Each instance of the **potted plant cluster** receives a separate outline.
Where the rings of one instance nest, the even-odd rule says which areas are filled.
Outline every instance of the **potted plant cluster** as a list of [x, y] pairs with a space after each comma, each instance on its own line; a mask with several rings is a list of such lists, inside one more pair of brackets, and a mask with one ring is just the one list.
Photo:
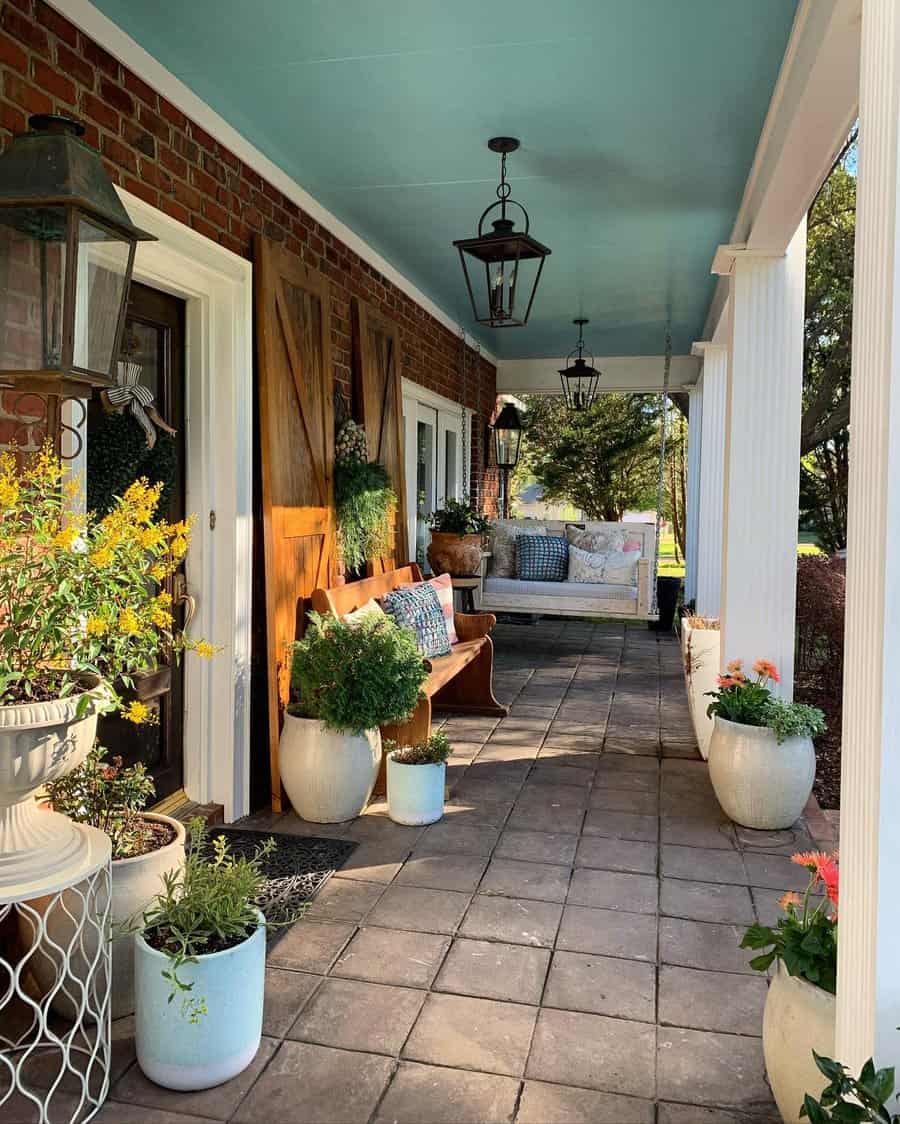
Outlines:
[[190, 641], [173, 627], [171, 597], [160, 585], [180, 564], [189, 547], [190, 523], [171, 524], [155, 517], [161, 488], [141, 478], [130, 485], [103, 518], [76, 513], [79, 484], [69, 478], [49, 445], [20, 464], [11, 452], [0, 454], [0, 897], [6, 885], [26, 885], [69, 863], [84, 845], [84, 837], [61, 812], [37, 810], [35, 791], [80, 766], [93, 748], [98, 712], [115, 708], [134, 724], [152, 720], [152, 710], [138, 699], [124, 700], [117, 688], [131, 686], [133, 674], [156, 666], [161, 648], [177, 654], [189, 647], [208, 657], [216, 650], [204, 641]]
[[397, 507], [397, 498], [388, 473], [383, 465], [369, 461], [365, 433], [357, 423], [347, 419], [342, 425], [336, 438], [334, 484], [338, 542], [342, 560], [347, 569], [357, 573], [363, 570], [367, 561], [382, 557], [390, 552]]
[[700, 751], [704, 759], [708, 758], [710, 740], [713, 728], [713, 718], [709, 716], [707, 695], [715, 689], [720, 663], [720, 625], [717, 619], [688, 615], [682, 618], [681, 634], [687, 690], [692, 720]]
[[729, 663], [726, 675], [718, 677], [718, 689], [709, 693], [713, 700], [706, 713], [715, 720], [708, 755], [710, 778], [721, 807], [734, 822], [750, 828], [774, 830], [790, 827], [800, 816], [812, 790], [815, 773], [815, 754], [812, 738], [825, 730], [824, 714], [813, 706], [776, 699], [769, 687], [780, 680], [775, 665], [760, 658], [753, 666], [753, 678], [746, 675], [739, 660]]
[[490, 532], [491, 522], [473, 506], [467, 498], [463, 500], [447, 499], [443, 507], [433, 511], [428, 519], [432, 537], [427, 550], [427, 558], [435, 574], [448, 573], [454, 576], [476, 576], [480, 570], [484, 539]]
[[816, 1094], [824, 1085], [812, 1052], [829, 1057], [834, 1052], [837, 951], [838, 856], [812, 852], [793, 855], [792, 861], [808, 869], [810, 876], [805, 893], [785, 893], [780, 902], [784, 914], [774, 927], [754, 924], [747, 930], [740, 947], [764, 951], [750, 962], [752, 968], [766, 973], [774, 962], [776, 969], [768, 990], [763, 1017], [763, 1047], [768, 1079], [784, 1122], [801, 1120], [805, 1094]]
[[405, 825], [422, 825], [436, 822], [443, 817], [446, 777], [446, 762], [452, 751], [448, 736], [441, 731], [434, 731], [426, 743], [409, 746], [400, 746], [392, 742], [386, 743], [388, 812], [394, 822]]
[[359, 815], [368, 802], [378, 774], [382, 753], [380, 726], [404, 722], [416, 706], [427, 671], [411, 630], [402, 629], [383, 613], [365, 614], [353, 623], [311, 612], [305, 637], [294, 646], [292, 662], [292, 701], [286, 710], [279, 752], [281, 778], [296, 813], [308, 821], [325, 823], [345, 821]]
[[[92, 825], [106, 833], [112, 844], [112, 884], [111, 917], [113, 928], [111, 1006], [114, 1019], [134, 1012], [133, 935], [125, 929], [130, 921], [143, 913], [160, 889], [162, 876], [183, 866], [185, 850], [185, 829], [177, 819], [144, 810], [155, 791], [153, 781], [141, 763], [124, 769], [121, 757], [106, 761], [106, 750], [96, 746], [81, 766], [46, 786], [50, 806], [74, 822]], [[41, 980], [43, 990], [52, 985], [56, 970], [42, 951], [32, 961], [32, 970]], [[56, 912], [50, 920], [51, 928], [67, 924], [68, 916]], [[51, 935], [61, 947], [66, 942], [51, 931]]]
[[201, 818], [190, 822], [190, 847], [183, 867], [163, 874], [161, 890], [143, 913], [142, 928], [135, 936], [136, 1050], [139, 1067], [155, 1083], [174, 1090], [196, 1090], [219, 1085], [240, 1073], [254, 1059], [261, 1041], [265, 979], [266, 921], [255, 903], [265, 884], [262, 862], [275, 848], [274, 839], [264, 840], [251, 858], [232, 855], [223, 836], [214, 838], [211, 856], [207, 850], [207, 829]]

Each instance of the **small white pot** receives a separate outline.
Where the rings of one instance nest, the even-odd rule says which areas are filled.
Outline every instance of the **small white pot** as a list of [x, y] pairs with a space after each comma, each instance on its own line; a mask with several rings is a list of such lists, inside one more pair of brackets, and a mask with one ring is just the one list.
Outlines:
[[812, 740], [808, 737], [791, 737], [779, 744], [772, 729], [735, 723], [717, 716], [710, 742], [708, 763], [710, 778], [722, 809], [734, 822], [746, 827], [764, 830], [776, 830], [790, 828], [801, 815], [812, 790], [816, 761]]
[[687, 690], [692, 720], [700, 751], [704, 759], [708, 758], [710, 741], [713, 729], [713, 721], [706, 713], [711, 700], [707, 693], [715, 690], [720, 663], [720, 630], [692, 628], [685, 619], [682, 632]]
[[279, 763], [281, 778], [294, 810], [304, 819], [312, 822], [327, 823], [346, 821], [359, 815], [368, 803], [377, 777], [382, 754], [380, 730], [376, 729], [357, 735], [330, 730], [317, 720], [298, 718], [286, 712], [279, 747]]
[[446, 762], [427, 764], [403, 764], [396, 761], [392, 752], [387, 758], [387, 788], [389, 816], [394, 822], [405, 825], [421, 825], [433, 823], [441, 819], [444, 813]]
[[[175, 839], [164, 847], [143, 855], [113, 861], [110, 920], [112, 937], [111, 1011], [114, 1019], [134, 1012], [134, 932], [121, 930], [129, 922], [139, 921], [142, 913], [162, 888], [162, 874], [183, 866], [185, 853], [185, 828], [177, 820], [155, 813], [143, 813], [142, 818], [169, 825], [175, 832]], [[48, 913], [55, 900], [54, 894], [29, 900], [29, 905], [45, 919], [47, 940], [42, 942], [30, 960], [29, 967], [42, 995], [48, 994], [58, 979], [60, 950], [69, 947], [82, 915], [86, 885], [80, 883], [71, 890], [67, 890]], [[70, 973], [79, 978], [85, 974], [97, 950], [95, 940], [83, 940], [83, 951], [70, 958]], [[53, 1011], [66, 1018], [73, 1018], [74, 1008], [65, 988], [57, 992], [51, 1004]], [[26, 915], [20, 919], [19, 926], [24, 940], [31, 940], [31, 924]]]
[[[259, 926], [250, 937], [231, 949], [198, 957], [178, 968], [179, 979], [193, 986], [189, 992], [177, 993], [170, 1004], [171, 984], [161, 973], [170, 969], [170, 957], [148, 945], [141, 934], [135, 935], [135, 984], [136, 1004], [135, 1039], [138, 1064], [147, 1077], [160, 1086], [181, 1091], [204, 1089], [218, 1085], [240, 1074], [254, 1059], [261, 1041], [265, 982], [265, 925], [261, 913]], [[183, 999], [204, 1004], [207, 1012], [192, 1022], [183, 1009]]]
[[763, 1015], [763, 1049], [768, 1078], [782, 1119], [788, 1124], [800, 1121], [800, 1109], [806, 1092], [817, 1097], [828, 1082], [816, 1067], [812, 1054], [813, 1049], [821, 1056], [833, 1058], [835, 1041], [835, 996], [801, 978], [790, 976], [780, 961], [769, 987]]

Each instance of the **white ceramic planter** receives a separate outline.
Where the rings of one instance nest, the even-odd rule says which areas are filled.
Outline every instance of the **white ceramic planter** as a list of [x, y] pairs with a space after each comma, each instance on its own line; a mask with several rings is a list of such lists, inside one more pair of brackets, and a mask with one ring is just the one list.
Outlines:
[[[175, 832], [175, 838], [169, 845], [144, 855], [113, 861], [110, 921], [112, 929], [112, 985], [110, 1001], [113, 1019], [125, 1016], [134, 1012], [134, 932], [121, 931], [127, 922], [140, 921], [140, 916], [162, 887], [161, 875], [183, 865], [185, 853], [185, 829], [178, 821], [156, 813], [144, 813], [143, 818], [170, 825]], [[49, 940], [42, 943], [29, 962], [30, 971], [42, 995], [46, 995], [58, 979], [59, 949], [69, 947], [83, 910], [84, 884], [79, 884], [75, 889], [64, 893], [61, 908], [58, 904], [44, 922]], [[70, 959], [72, 975], [87, 978], [89, 961], [96, 955], [96, 941], [85, 943], [81, 954]], [[66, 1018], [73, 1018], [73, 1004], [64, 991], [59, 991], [51, 1003], [54, 1012]], [[44, 917], [55, 899], [50, 895], [31, 899], [28, 904]], [[19, 924], [26, 939], [30, 934], [30, 923], [21, 918]]]
[[180, 1091], [209, 1088], [235, 1077], [253, 1061], [261, 1042], [265, 979], [265, 927], [260, 914], [260, 925], [247, 940], [228, 950], [198, 957], [196, 962], [183, 964], [177, 975], [186, 983], [193, 983], [188, 999], [205, 1003], [206, 1013], [193, 1022], [184, 1014], [181, 994], [170, 1003], [171, 985], [161, 974], [171, 965], [167, 955], [150, 947], [140, 934], [135, 935], [135, 1035], [137, 1059], [144, 1074], [158, 1085]]
[[812, 1054], [813, 1049], [821, 1056], [834, 1058], [835, 1030], [835, 996], [800, 978], [791, 976], [780, 962], [768, 990], [763, 1019], [763, 1049], [768, 1077], [776, 1103], [783, 1120], [788, 1124], [801, 1121], [799, 1113], [806, 1092], [818, 1097], [827, 1082], [816, 1066]]
[[446, 772], [446, 762], [431, 764], [403, 764], [395, 761], [393, 752], [387, 759], [387, 788], [389, 816], [394, 822], [405, 825], [421, 825], [433, 823], [441, 819], [444, 813], [444, 803]]
[[792, 737], [779, 744], [772, 729], [735, 723], [716, 716], [709, 751], [709, 775], [722, 810], [736, 823], [753, 829], [776, 830], [790, 828], [800, 816], [811, 792], [815, 774], [815, 752], [810, 737]]
[[79, 868], [88, 845], [85, 833], [79, 832], [67, 817], [38, 807], [34, 795], [43, 785], [67, 774], [83, 762], [92, 748], [96, 732], [97, 715], [106, 698], [105, 689], [99, 684], [88, 692], [88, 709], [81, 717], [77, 714], [81, 694], [63, 699], [0, 707], [0, 900], [27, 894], [30, 885], [46, 884], [48, 873], [57, 871], [63, 880], [67, 870]]
[[707, 693], [715, 690], [720, 664], [720, 630], [692, 628], [685, 617], [683, 624], [682, 638], [687, 689], [692, 720], [700, 751], [704, 759], [708, 758], [710, 741], [713, 729], [713, 720], [707, 716], [707, 709], [711, 701]]
[[328, 730], [320, 721], [296, 717], [286, 712], [279, 747], [279, 763], [282, 782], [294, 809], [304, 819], [312, 822], [327, 823], [346, 821], [359, 815], [368, 803], [377, 777], [382, 754], [380, 730], [375, 729], [360, 736]]

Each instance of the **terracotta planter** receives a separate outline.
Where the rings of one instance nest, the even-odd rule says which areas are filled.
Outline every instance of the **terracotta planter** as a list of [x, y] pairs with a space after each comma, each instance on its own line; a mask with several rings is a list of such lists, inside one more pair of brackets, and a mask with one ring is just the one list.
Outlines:
[[816, 1066], [812, 1054], [813, 1049], [821, 1056], [834, 1057], [835, 1031], [835, 996], [801, 978], [789, 975], [780, 961], [768, 991], [763, 1018], [763, 1048], [768, 1078], [782, 1119], [788, 1124], [800, 1123], [800, 1110], [806, 1092], [818, 1097], [827, 1082]]
[[713, 730], [713, 719], [708, 717], [706, 712], [711, 700], [706, 693], [715, 690], [720, 663], [720, 631], [716, 629], [693, 628], [686, 617], [682, 624], [682, 642], [685, 665], [685, 674], [692, 721], [701, 754], [706, 759], [709, 755], [709, 745]]
[[482, 552], [482, 534], [471, 534], [461, 535], [454, 533], [432, 532], [431, 541], [427, 549], [427, 558], [435, 574], [449, 573], [453, 576], [476, 576], [480, 571]]
[[357, 817], [366, 806], [373, 790], [382, 757], [381, 735], [378, 729], [357, 735], [329, 730], [319, 721], [296, 717], [286, 712], [279, 747], [279, 763], [282, 782], [294, 809], [303, 819], [318, 823], [342, 822]]
[[815, 774], [815, 752], [810, 737], [791, 737], [779, 744], [772, 729], [734, 723], [717, 716], [709, 746], [709, 775], [722, 810], [735, 822], [746, 827], [764, 830], [779, 830], [791, 827], [800, 816], [811, 793]]

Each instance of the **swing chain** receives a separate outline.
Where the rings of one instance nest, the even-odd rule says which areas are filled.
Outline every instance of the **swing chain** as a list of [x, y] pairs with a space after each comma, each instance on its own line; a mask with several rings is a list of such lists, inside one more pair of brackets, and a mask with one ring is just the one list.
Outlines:
[[468, 361], [465, 330], [461, 325], [460, 330], [460, 343], [461, 353], [460, 357], [461, 377], [461, 431], [460, 442], [462, 499], [465, 503], [469, 497], [469, 464], [470, 448], [468, 428], [468, 417], [466, 408]]
[[651, 578], [650, 601], [651, 616], [658, 615], [658, 577], [660, 541], [663, 517], [665, 473], [665, 464], [668, 422], [668, 403], [672, 346], [670, 325], [666, 325], [665, 352], [663, 379], [663, 388], [661, 396], [662, 409], [659, 464], [658, 471], [654, 561]]

